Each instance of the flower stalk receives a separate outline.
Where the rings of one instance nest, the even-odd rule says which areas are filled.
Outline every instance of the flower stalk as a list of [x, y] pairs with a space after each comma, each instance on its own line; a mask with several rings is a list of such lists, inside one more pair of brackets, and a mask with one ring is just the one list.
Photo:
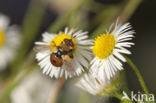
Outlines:
[[144, 91], [148, 96], [149, 94], [149, 92], [145, 83], [141, 74], [138, 69], [132, 61], [126, 56], [123, 56], [126, 58], [127, 62], [135, 72], [137, 76], [141, 86]]
[[124, 103], [132, 103], [132, 101], [126, 99], [122, 99], [123, 95], [120, 93], [117, 92], [113, 93], [113, 96], [117, 98], [123, 102]]
[[50, 92], [47, 103], [57, 103], [57, 99], [60, 92], [65, 82], [65, 77], [63, 77], [58, 79], [57, 79], [52, 86], [51, 92]]

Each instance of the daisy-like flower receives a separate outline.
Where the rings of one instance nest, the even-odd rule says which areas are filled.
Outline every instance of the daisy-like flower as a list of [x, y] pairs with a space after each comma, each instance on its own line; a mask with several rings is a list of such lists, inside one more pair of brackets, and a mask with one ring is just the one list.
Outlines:
[[[45, 33], [41, 36], [43, 36], [43, 42], [35, 42], [36, 46], [37, 47], [35, 47], [38, 53], [36, 54], [36, 58], [38, 61], [40, 66], [43, 70], [43, 73], [47, 74], [45, 75], [49, 75], [52, 77], [59, 78], [63, 76], [64, 74], [66, 79], [69, 77], [71, 78], [73, 76], [77, 75], [77, 76], [81, 74], [82, 71], [84, 71], [84, 68], [88, 68], [89, 64], [89, 62], [88, 61], [92, 59], [91, 56], [92, 52], [91, 54], [90, 46], [92, 45], [92, 40], [88, 40], [87, 38], [88, 38], [87, 32], [82, 32], [82, 30], [76, 31], [76, 29], [72, 29], [68, 31], [68, 27], [67, 29], [66, 27], [64, 32], [60, 32], [57, 34], [53, 34]], [[42, 50], [38, 50], [41, 49], [42, 47]], [[48, 49], [49, 48], [51, 49]]]
[[131, 26], [130, 23], [127, 23], [123, 25], [119, 24], [118, 25], [118, 21], [114, 24], [116, 25], [112, 24], [112, 25], [109, 30], [109, 31], [104, 34], [102, 34], [95, 39], [94, 44], [92, 48], [93, 53], [95, 56], [92, 60], [90, 64], [91, 64], [90, 69], [90, 71], [94, 77], [96, 77], [101, 80], [103, 79], [104, 75], [106, 75], [108, 79], [109, 79], [115, 75], [116, 71], [124, 69], [123, 68], [122, 62], [126, 62], [126, 60], [123, 56], [122, 54], [131, 54], [131, 52], [125, 48], [131, 47], [131, 46], [135, 44], [129, 41], [130, 40], [135, 36], [132, 35], [136, 32], [133, 31]]
[[116, 89], [119, 89], [119, 80], [118, 82], [119, 78], [117, 76], [113, 76], [115, 77], [110, 80], [108, 80], [108, 79], [105, 74], [105, 76], [104, 76], [102, 81], [101, 82], [98, 78], [94, 78], [91, 74], [85, 74], [81, 77], [80, 78], [76, 84], [76, 86], [80, 88], [85, 91], [86, 91], [91, 94], [94, 95], [103, 95], [107, 96], [113, 94], [111, 93], [115, 93], [113, 92], [118, 90]]
[[[51, 89], [51, 85], [53, 85], [53, 81], [49, 79], [48, 79], [38, 71], [35, 71], [33, 72], [29, 75], [17, 86], [16, 87], [11, 93], [11, 103], [43, 103], [47, 101], [48, 100], [48, 96], [44, 94], [49, 94], [49, 90]], [[38, 81], [43, 81], [41, 82]]]
[[3, 70], [7, 65], [13, 58], [17, 48], [19, 45], [20, 39], [19, 30], [17, 26], [13, 25], [14, 26], [9, 26], [9, 18], [6, 16], [2, 14], [0, 14], [0, 70]]

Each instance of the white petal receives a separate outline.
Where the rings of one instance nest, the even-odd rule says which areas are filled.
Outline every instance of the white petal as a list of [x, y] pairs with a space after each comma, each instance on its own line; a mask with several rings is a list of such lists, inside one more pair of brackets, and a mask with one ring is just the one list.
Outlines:
[[71, 35], [73, 34], [74, 31], [75, 33], [76, 29], [72, 29], [66, 34]]
[[74, 38], [78, 36], [82, 31], [83, 30], [80, 30], [75, 33], [73, 35]]
[[49, 43], [43, 42], [35, 42], [36, 45], [49, 45]]
[[113, 53], [117, 58], [124, 62], [126, 62], [126, 59], [119, 53], [115, 50], [114, 49]]
[[0, 14], [0, 29], [5, 30], [6, 30], [10, 22], [9, 18], [6, 16], [2, 14]]
[[66, 27], [64, 33], [67, 34], [68, 32], [68, 27]]

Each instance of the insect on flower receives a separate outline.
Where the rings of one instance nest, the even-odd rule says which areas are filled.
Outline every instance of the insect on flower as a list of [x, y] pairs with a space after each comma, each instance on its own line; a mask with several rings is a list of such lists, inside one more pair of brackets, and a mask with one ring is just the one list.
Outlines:
[[87, 38], [88, 38], [87, 32], [82, 32], [82, 30], [75, 32], [75, 29], [72, 29], [68, 31], [68, 27], [67, 29], [66, 27], [65, 32], [59, 32], [57, 35], [55, 34], [44, 33], [42, 36], [43, 36], [43, 42], [35, 42], [36, 46], [35, 45], [34, 50], [38, 53], [36, 54], [36, 58], [38, 61], [40, 66], [43, 70], [43, 73], [49, 74], [52, 78], [54, 76], [57, 78], [62, 77], [64, 73], [66, 78], [81, 74], [82, 71], [84, 71], [84, 67], [87, 68], [88, 68], [89, 64], [88, 61], [92, 59], [91, 54], [92, 54], [91, 51], [92, 40], [88, 40]]
[[50, 47], [51, 46], [47, 46], [41, 45], [43, 46], [37, 46], [34, 48], [36, 52], [47, 50], [52, 50], [53, 53], [52, 53], [50, 57], [50, 61], [53, 65], [57, 67], [61, 67], [63, 64], [63, 62], [65, 62], [71, 65], [71, 58], [73, 58], [72, 51], [73, 53], [74, 48], [74, 44], [71, 39], [64, 39], [61, 43], [61, 45], [59, 46], [54, 45]]

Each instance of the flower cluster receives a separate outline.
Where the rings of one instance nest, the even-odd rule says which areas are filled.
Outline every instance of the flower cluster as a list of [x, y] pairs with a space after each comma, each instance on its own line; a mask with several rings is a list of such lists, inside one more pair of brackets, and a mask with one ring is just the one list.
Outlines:
[[88, 32], [84, 32], [81, 30], [77, 31], [76, 29], [72, 29], [68, 30], [66, 27], [64, 32], [59, 32], [58, 34], [46, 33], [43, 34], [43, 41], [41, 42], [35, 42], [36, 45], [34, 49], [37, 51], [36, 58], [38, 61], [40, 66], [43, 70], [43, 74], [44, 73], [53, 77], [59, 78], [63, 76], [67, 79], [68, 77], [70, 78], [74, 76], [78, 76], [86, 69], [90, 72], [86, 73], [81, 77], [77, 84], [79, 87], [89, 92], [94, 95], [95, 95], [101, 92], [100, 91], [104, 90], [104, 88], [111, 84], [113, 78], [115, 78], [118, 71], [123, 69], [123, 65], [122, 62], [126, 62], [126, 60], [123, 55], [124, 54], [131, 54], [131, 52], [126, 49], [130, 47], [135, 44], [131, 42], [128, 40], [132, 40], [134, 32], [129, 22], [122, 25], [118, 24], [118, 20], [116, 23], [112, 25], [106, 33], [103, 33], [98, 36], [95, 40], [89, 40], [88, 37]]

